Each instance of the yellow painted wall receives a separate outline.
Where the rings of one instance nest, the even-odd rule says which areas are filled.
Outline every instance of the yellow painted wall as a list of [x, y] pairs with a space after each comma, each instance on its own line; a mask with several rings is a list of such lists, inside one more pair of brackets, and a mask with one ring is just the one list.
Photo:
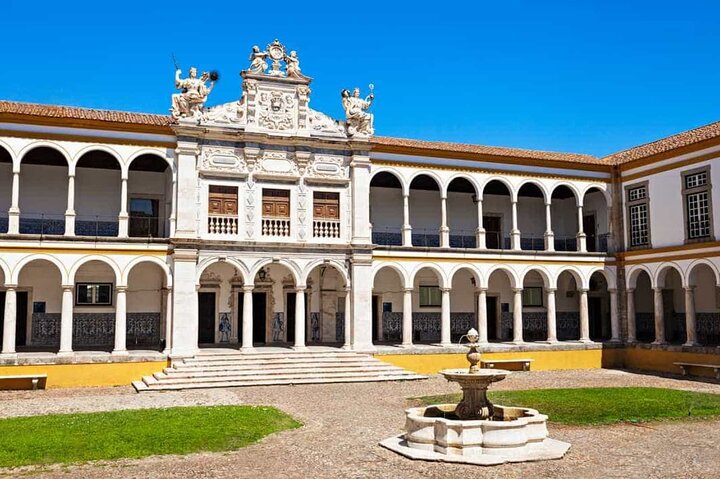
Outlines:
[[[130, 362], [74, 364], [36, 365], [22, 365], [0, 366], [0, 376], [39, 374], [47, 374], [47, 388], [77, 387], [85, 387], [130, 385], [132, 381], [139, 380], [144, 376], [161, 371], [168, 366], [168, 361], [153, 361], [151, 362]], [[0, 382], [0, 389], [17, 387], [17, 382]], [[26, 388], [30, 388], [31, 384], [29, 380], [23, 382]]]
[[[584, 369], [603, 368], [603, 350], [599, 349], [589, 350], [541, 351], [489, 353], [482, 353], [482, 359], [533, 359], [530, 370]], [[452, 368], [465, 368], [468, 364], [464, 354], [454, 353], [446, 353], [444, 354], [411, 354], [389, 355], [376, 355], [376, 359], [422, 374], [433, 374], [443, 369]]]
[[[654, 349], [628, 348], [623, 350], [624, 362], [625, 367], [631, 369], [636, 369], [660, 372], [667, 372], [677, 374], [681, 372], [680, 368], [672, 363], [676, 362], [684, 362], [691, 363], [720, 365], [720, 353], [716, 354], [708, 354], [685, 352], [666, 351]], [[714, 371], [703, 368], [692, 368], [689, 374], [701, 376], [714, 377]]]

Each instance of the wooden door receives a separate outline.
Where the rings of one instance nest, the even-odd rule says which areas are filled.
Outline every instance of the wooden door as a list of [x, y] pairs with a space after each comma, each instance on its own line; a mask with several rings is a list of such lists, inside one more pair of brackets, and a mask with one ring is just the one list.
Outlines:
[[501, 217], [497, 216], [483, 216], [483, 226], [485, 230], [486, 246], [489, 249], [500, 249], [502, 244], [501, 221]]

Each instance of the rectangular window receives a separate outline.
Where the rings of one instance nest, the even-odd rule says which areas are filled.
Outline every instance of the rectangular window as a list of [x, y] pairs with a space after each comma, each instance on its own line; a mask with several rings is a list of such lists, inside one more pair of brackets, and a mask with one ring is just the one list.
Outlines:
[[691, 241], [712, 239], [712, 216], [711, 197], [710, 172], [709, 167], [701, 167], [703, 168], [682, 173], [683, 181], [684, 211], [685, 221], [686, 241]]
[[419, 307], [437, 307], [441, 306], [442, 298], [442, 294], [440, 288], [437, 286], [419, 286]]
[[522, 294], [522, 301], [523, 307], [543, 307], [543, 287], [524, 287]]
[[238, 212], [238, 188], [234, 186], [209, 185], [209, 191], [208, 214], [216, 216], [220, 215], [225, 216], [236, 216]]
[[643, 182], [645, 183], [625, 186], [627, 205], [627, 217], [628, 239], [630, 248], [638, 248], [649, 247], [651, 243], [650, 232], [648, 182]]
[[112, 293], [113, 287], [112, 283], [76, 283], [76, 305], [112, 305]]
[[263, 189], [263, 217], [270, 218], [290, 218], [290, 190], [276, 189]]
[[339, 220], [339, 193], [333, 192], [319, 192], [315, 191], [313, 195], [313, 213], [314, 219], [324, 219]]

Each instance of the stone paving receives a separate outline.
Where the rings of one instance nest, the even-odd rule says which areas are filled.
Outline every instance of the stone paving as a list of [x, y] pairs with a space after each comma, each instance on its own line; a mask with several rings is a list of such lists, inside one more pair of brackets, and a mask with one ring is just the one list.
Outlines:
[[[411, 461], [377, 446], [378, 441], [402, 430], [407, 397], [456, 391], [457, 387], [438, 376], [426, 381], [410, 382], [287, 386], [137, 394], [130, 387], [56, 390], [32, 392], [0, 392], [0, 417], [10, 416], [182, 405], [247, 403], [275, 405], [305, 423], [303, 428], [270, 436], [258, 444], [234, 452], [153, 457], [144, 459], [10, 470], [0, 468], [0, 477], [81, 478], [320, 478], [331, 477], [354, 478], [441, 478], [446, 477], [501, 478], [629, 478], [720, 478], [720, 420], [699, 420], [638, 425], [624, 424], [601, 427], [577, 427], [550, 425], [551, 436], [573, 444], [566, 458], [556, 461], [507, 465], [489, 468]], [[609, 370], [516, 373], [498, 385], [497, 389], [604, 386], [655, 386], [720, 393], [720, 385]]]

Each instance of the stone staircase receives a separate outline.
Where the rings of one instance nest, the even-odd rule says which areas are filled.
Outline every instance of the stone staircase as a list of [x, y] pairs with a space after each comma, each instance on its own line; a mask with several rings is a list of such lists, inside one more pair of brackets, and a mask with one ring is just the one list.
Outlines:
[[370, 355], [350, 351], [334, 350], [333, 351], [281, 352], [263, 352], [243, 353], [235, 351], [231, 352], [202, 352], [194, 357], [175, 361], [171, 367], [132, 383], [137, 392], [227, 387], [331, 383], [369, 382], [425, 379], [426, 376], [419, 375], [376, 359]]

